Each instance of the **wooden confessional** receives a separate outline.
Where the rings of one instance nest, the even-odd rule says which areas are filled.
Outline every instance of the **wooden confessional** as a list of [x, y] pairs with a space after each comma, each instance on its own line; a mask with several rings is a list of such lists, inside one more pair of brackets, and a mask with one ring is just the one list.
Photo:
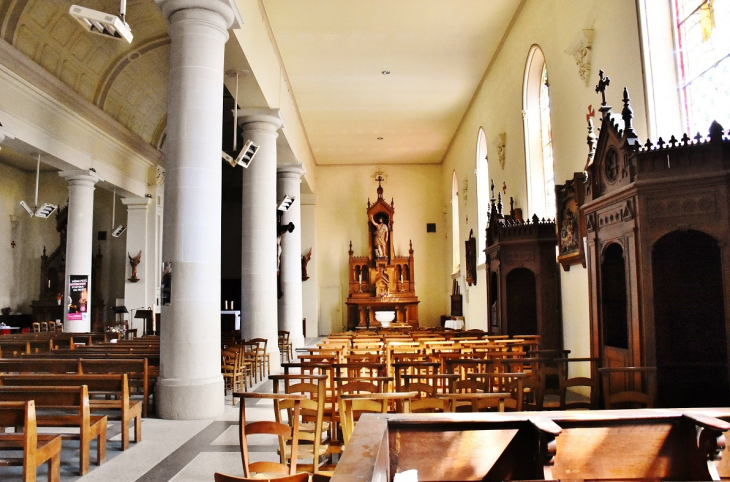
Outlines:
[[[623, 109], [619, 117], [606, 104], [603, 77], [598, 89], [603, 95], [599, 136], [597, 141], [589, 123], [589, 156], [586, 168], [585, 201], [581, 208], [585, 221], [587, 241], [586, 256], [590, 287], [591, 356], [602, 358], [604, 367], [633, 366], [657, 366], [658, 406], [669, 407], [700, 406], [727, 406], [730, 399], [728, 352], [730, 308], [730, 143], [718, 123], [710, 125], [709, 138], [684, 136], [642, 145], [632, 125], [633, 114], [627, 89], [623, 90]], [[611, 383], [622, 387], [634, 381], [616, 379]]]
[[493, 184], [486, 248], [488, 320], [490, 333], [514, 336], [519, 335], [540, 335], [540, 347], [546, 349], [562, 349], [559, 272], [555, 253], [556, 231], [554, 221], [539, 220], [536, 216], [526, 221], [512, 209], [509, 215], [503, 215], [501, 192], [495, 200]]
[[[376, 202], [372, 206], [368, 199], [367, 215], [369, 247], [367, 256], [355, 256], [350, 241], [349, 258], [349, 294], [346, 302], [347, 310], [347, 330], [381, 327], [375, 317], [375, 311], [395, 311], [395, 322], [418, 326], [418, 299], [415, 293], [413, 248], [410, 242], [408, 256], [397, 256], [394, 252], [394, 201], [389, 204], [383, 199], [383, 190], [379, 179]], [[384, 247], [379, 251], [376, 243], [378, 226], [374, 223], [380, 222], [387, 227], [388, 236]]]

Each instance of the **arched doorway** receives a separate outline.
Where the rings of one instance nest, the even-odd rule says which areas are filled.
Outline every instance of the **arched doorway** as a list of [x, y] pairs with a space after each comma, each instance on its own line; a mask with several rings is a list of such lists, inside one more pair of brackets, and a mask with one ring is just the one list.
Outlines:
[[727, 348], [720, 247], [714, 238], [700, 231], [688, 230], [671, 232], [657, 241], [652, 252], [652, 269], [656, 342], [656, 357], [658, 373], [658, 398], [661, 405], [668, 407], [704, 406], [726, 406], [730, 401], [730, 387], [728, 381]]
[[507, 334], [511, 336], [537, 334], [537, 314], [536, 281], [534, 273], [530, 270], [526, 268], [516, 268], [508, 273], [506, 277], [507, 307]]

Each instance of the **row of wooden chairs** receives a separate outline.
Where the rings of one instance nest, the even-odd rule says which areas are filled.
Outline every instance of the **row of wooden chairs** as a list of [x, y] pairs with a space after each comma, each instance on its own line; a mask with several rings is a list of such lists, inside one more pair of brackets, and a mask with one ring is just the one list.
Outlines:
[[221, 371], [226, 382], [226, 391], [230, 388], [234, 390], [241, 386], [245, 388], [246, 384], [252, 387], [254, 383], [262, 380], [271, 373], [270, 358], [267, 348], [268, 340], [264, 338], [255, 338], [247, 341], [236, 339], [223, 340]]
[[59, 323], [52, 321], [44, 322], [32, 322], [32, 332], [46, 332], [63, 331], [63, 324], [59, 322]]

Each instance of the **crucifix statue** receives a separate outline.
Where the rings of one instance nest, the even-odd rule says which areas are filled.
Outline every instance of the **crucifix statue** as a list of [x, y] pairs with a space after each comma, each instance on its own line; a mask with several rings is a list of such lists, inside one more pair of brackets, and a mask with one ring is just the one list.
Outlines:
[[595, 89], [595, 92], [598, 93], [600, 92], [602, 96], [602, 102], [601, 104], [604, 108], [606, 105], [605, 89], [610, 85], [610, 78], [605, 76], [603, 70], [599, 70], [599, 82]]

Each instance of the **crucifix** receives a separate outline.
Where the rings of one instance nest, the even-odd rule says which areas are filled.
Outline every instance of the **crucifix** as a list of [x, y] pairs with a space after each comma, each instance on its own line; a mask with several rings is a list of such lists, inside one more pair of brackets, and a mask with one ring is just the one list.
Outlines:
[[383, 176], [382, 177], [382, 173], [378, 173], [375, 178], [374, 180], [378, 182], [380, 186], [381, 182], [385, 180]]
[[602, 101], [601, 105], [606, 107], [606, 102], [605, 91], [606, 87], [608, 87], [610, 83], [610, 78], [605, 76], [603, 70], [599, 70], [599, 82], [595, 89], [595, 92], [598, 93], [600, 92], [602, 96]]
[[504, 194], [506, 195], [507, 185], [506, 187], [506, 182], [503, 182], [503, 184], [502, 189]]

